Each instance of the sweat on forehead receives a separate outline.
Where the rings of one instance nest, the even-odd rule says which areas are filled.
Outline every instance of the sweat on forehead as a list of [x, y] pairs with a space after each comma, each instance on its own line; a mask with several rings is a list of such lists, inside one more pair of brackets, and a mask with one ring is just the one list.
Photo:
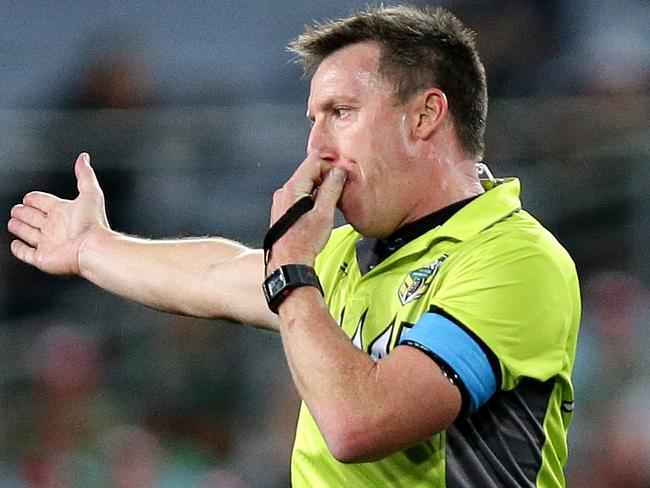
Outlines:
[[359, 43], [342, 49], [331, 55], [324, 60], [313, 75], [310, 86], [308, 118], [311, 118], [311, 110], [330, 110], [341, 104], [357, 104], [380, 92], [387, 93], [393, 99], [395, 92], [393, 84], [378, 73], [378, 65], [379, 49], [372, 43]]
[[367, 41], [347, 46], [327, 56], [320, 64], [316, 70], [313, 77], [320, 76], [326, 79], [334, 78], [339, 75], [343, 69], [350, 67], [350, 61], [353, 57], [356, 66], [357, 78], [366, 85], [374, 83], [378, 80], [379, 76], [380, 59], [381, 53], [379, 46], [376, 43]]

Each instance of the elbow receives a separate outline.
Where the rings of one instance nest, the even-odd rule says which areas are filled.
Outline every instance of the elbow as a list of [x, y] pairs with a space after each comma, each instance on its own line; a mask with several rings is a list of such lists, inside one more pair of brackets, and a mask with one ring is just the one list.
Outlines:
[[326, 436], [325, 439], [331, 454], [338, 461], [345, 464], [362, 462], [371, 460], [367, 455], [360, 440], [352, 434], [343, 432], [339, 432], [334, 434]]
[[374, 461], [389, 453], [381, 453], [379, 448], [381, 444], [375, 439], [371, 439], [371, 429], [364, 429], [361, 423], [355, 421], [348, 418], [343, 418], [339, 417], [329, 422], [321, 427], [321, 431], [330, 452], [337, 461], [347, 464]]

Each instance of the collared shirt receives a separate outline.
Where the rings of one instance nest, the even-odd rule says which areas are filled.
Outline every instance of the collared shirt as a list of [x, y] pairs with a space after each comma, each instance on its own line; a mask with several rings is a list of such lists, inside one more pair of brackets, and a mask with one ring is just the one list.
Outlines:
[[[459, 416], [447, 430], [425, 441], [371, 463], [343, 464], [333, 458], [310, 412], [302, 405], [292, 460], [293, 487], [342, 486], [368, 487], [385, 486], [433, 487], [518, 486], [562, 487], [564, 483], [563, 467], [567, 457], [567, 431], [572, 409], [573, 393], [570, 376], [574, 360], [580, 314], [579, 288], [574, 264], [565, 250], [543, 226], [521, 208], [519, 181], [509, 178], [460, 208], [449, 219], [401, 246], [364, 274], [358, 263], [357, 246], [362, 237], [348, 225], [335, 230], [322, 253], [317, 257], [316, 267], [331, 314], [354, 345], [378, 362], [399, 345], [428, 313], [453, 319], [490, 351], [497, 360], [496, 392], [475, 412]], [[431, 320], [416, 327], [432, 327], [434, 335], [440, 323]]]
[[361, 273], [365, 274], [386, 258], [406, 244], [428, 231], [443, 224], [459, 210], [479, 196], [478, 195], [465, 199], [461, 200], [405, 225], [397, 230], [391, 236], [384, 238], [363, 238], [357, 242], [357, 259]]

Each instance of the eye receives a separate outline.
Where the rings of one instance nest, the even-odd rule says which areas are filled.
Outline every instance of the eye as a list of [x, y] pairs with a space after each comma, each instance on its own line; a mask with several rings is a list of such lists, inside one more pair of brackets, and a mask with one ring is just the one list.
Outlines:
[[347, 107], [335, 107], [334, 110], [333, 110], [337, 118], [344, 118], [351, 113], [351, 109]]

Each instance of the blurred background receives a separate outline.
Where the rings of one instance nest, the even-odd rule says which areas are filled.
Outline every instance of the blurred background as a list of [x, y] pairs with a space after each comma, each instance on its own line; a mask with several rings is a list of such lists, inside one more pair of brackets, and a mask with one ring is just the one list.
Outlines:
[[[109, 219], [116, 230], [148, 237], [227, 235], [253, 246], [259, 245], [265, 232], [271, 195], [303, 158], [308, 126], [304, 116], [308, 85], [284, 48], [312, 20], [345, 15], [366, 1], [156, 1], [44, 0], [23, 2], [0, 0], [0, 213], [7, 222], [10, 208], [28, 191], [38, 189], [69, 198], [76, 196], [72, 164], [78, 152], [89, 151], [105, 192]], [[650, 176], [650, 3], [646, 0], [525, 0], [441, 1], [477, 32], [479, 49], [487, 68], [491, 98], [485, 158], [496, 175], [518, 175], [523, 182], [523, 204], [557, 235], [577, 261], [584, 299], [584, 316], [574, 377], [577, 397], [568, 470], [569, 487], [650, 487], [650, 363], [649, 356]], [[298, 402], [276, 335], [226, 323], [169, 316], [123, 301], [77, 279], [45, 276], [10, 257], [10, 237], [4, 226], [0, 233], [0, 487], [232, 488], [289, 486], [289, 459]]]

